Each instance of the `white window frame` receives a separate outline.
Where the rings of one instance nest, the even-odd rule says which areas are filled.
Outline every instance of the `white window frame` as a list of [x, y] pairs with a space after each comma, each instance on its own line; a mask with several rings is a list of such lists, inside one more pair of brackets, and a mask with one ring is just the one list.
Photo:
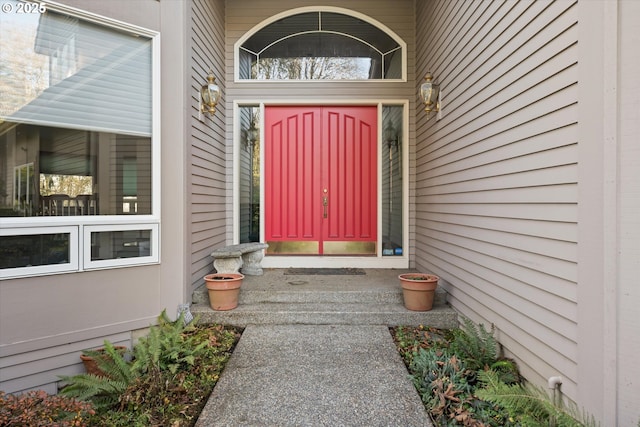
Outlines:
[[75, 272], [79, 270], [79, 241], [78, 236], [79, 234], [77, 226], [68, 226], [66, 227], [42, 227], [22, 228], [0, 229], [0, 236], [35, 235], [58, 234], [69, 234], [69, 263], [59, 264], [47, 264], [36, 266], [19, 267], [3, 269], [0, 269], [0, 279], [16, 278], [30, 276], [39, 276], [60, 273], [64, 273]]
[[[71, 253], [73, 268], [54, 268], [50, 265], [40, 267], [28, 267], [0, 270], [0, 279], [19, 277], [27, 277], [85, 271], [101, 268], [113, 268], [160, 263], [159, 229], [161, 206], [161, 180], [160, 169], [161, 157], [160, 86], [160, 33], [158, 32], [72, 7], [56, 3], [46, 2], [46, 9], [50, 10], [119, 31], [125, 31], [143, 37], [148, 37], [151, 42], [152, 65], [151, 69], [152, 89], [152, 117], [151, 142], [152, 177], [152, 211], [150, 215], [116, 215], [37, 217], [0, 217], [0, 235], [27, 234], [55, 234], [65, 230], [74, 230], [73, 249]], [[152, 230], [153, 256], [86, 262], [89, 248], [79, 249], [86, 239], [88, 230], [102, 230], [101, 227], [106, 231], [139, 230]]]
[[[84, 270], [89, 270], [150, 264], [154, 264], [159, 262], [159, 224], [129, 224], [127, 225], [105, 225], [87, 226], [83, 227], [83, 264]], [[151, 233], [150, 256], [144, 256], [125, 258], [117, 258], [91, 261], [91, 234], [95, 232], [143, 231], [150, 230]]]

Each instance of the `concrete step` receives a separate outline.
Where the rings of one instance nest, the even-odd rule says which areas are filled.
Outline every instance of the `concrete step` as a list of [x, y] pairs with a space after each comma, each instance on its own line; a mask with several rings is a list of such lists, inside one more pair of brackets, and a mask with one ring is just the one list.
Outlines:
[[[403, 303], [402, 291], [399, 286], [395, 288], [359, 290], [348, 289], [340, 290], [325, 290], [317, 288], [311, 288], [293, 287], [281, 290], [271, 290], [254, 289], [242, 287], [239, 297], [239, 305], [267, 303], [358, 303], [365, 304], [388, 303], [399, 304]], [[207, 288], [203, 285], [195, 290], [192, 295], [193, 304], [209, 303]], [[434, 304], [443, 306], [446, 302], [446, 291], [437, 288]]]
[[389, 326], [402, 325], [422, 325], [440, 328], [458, 328], [457, 313], [447, 305], [436, 305], [432, 310], [425, 312], [417, 312], [408, 310], [400, 303], [373, 304], [353, 303], [300, 303], [283, 302], [273, 303], [239, 304], [236, 309], [225, 311], [213, 311], [207, 303], [194, 304], [191, 308], [192, 314], [199, 315], [199, 323], [213, 323], [228, 324], [243, 327], [253, 324], [262, 325], [291, 325], [295, 324], [314, 325], [385, 325]]
[[242, 284], [238, 308], [228, 311], [215, 311], [210, 308], [208, 294], [204, 284], [193, 292], [191, 312], [195, 315], [200, 314], [200, 323], [221, 323], [244, 327], [251, 324], [273, 325], [278, 324], [306, 324], [325, 325], [329, 324], [372, 325], [422, 325], [443, 328], [454, 328], [458, 326], [456, 312], [446, 304], [446, 293], [441, 287], [437, 289], [433, 310], [426, 312], [414, 312], [406, 309], [403, 304], [402, 290], [397, 277], [402, 271], [369, 269], [362, 275], [288, 275], [286, 270], [265, 270], [264, 276], [246, 276]]

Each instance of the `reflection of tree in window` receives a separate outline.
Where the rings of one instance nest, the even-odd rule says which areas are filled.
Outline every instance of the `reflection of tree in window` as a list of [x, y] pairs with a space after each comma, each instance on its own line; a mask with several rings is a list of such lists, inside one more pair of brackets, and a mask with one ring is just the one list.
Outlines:
[[337, 58], [316, 57], [312, 58], [262, 58], [258, 63], [254, 64], [252, 73], [254, 79], [263, 80], [335, 80], [348, 79], [355, 80], [362, 79], [364, 80], [369, 78], [370, 59], [366, 58]]
[[68, 175], [40, 174], [40, 196], [48, 196], [54, 194], [66, 194], [72, 197], [76, 197], [82, 194], [91, 194], [93, 185], [93, 178], [90, 176]]

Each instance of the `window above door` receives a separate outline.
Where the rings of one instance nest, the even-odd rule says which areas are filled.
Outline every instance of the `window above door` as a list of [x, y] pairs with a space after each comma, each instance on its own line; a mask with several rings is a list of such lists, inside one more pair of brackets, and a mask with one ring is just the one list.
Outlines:
[[400, 38], [383, 25], [363, 15], [344, 9], [333, 8], [322, 10], [305, 8], [287, 12], [264, 22], [245, 35], [236, 45], [236, 62], [237, 76], [239, 80], [267, 80], [271, 81], [308, 80], [400, 80], [405, 78], [405, 44]]

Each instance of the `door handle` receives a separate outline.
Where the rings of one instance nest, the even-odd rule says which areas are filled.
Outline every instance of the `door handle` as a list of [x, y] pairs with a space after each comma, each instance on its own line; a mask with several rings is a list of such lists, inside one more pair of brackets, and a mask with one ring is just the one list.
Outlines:
[[327, 218], [328, 216], [328, 201], [327, 190], [326, 187], [323, 191], [322, 203], [323, 205], [323, 218]]

